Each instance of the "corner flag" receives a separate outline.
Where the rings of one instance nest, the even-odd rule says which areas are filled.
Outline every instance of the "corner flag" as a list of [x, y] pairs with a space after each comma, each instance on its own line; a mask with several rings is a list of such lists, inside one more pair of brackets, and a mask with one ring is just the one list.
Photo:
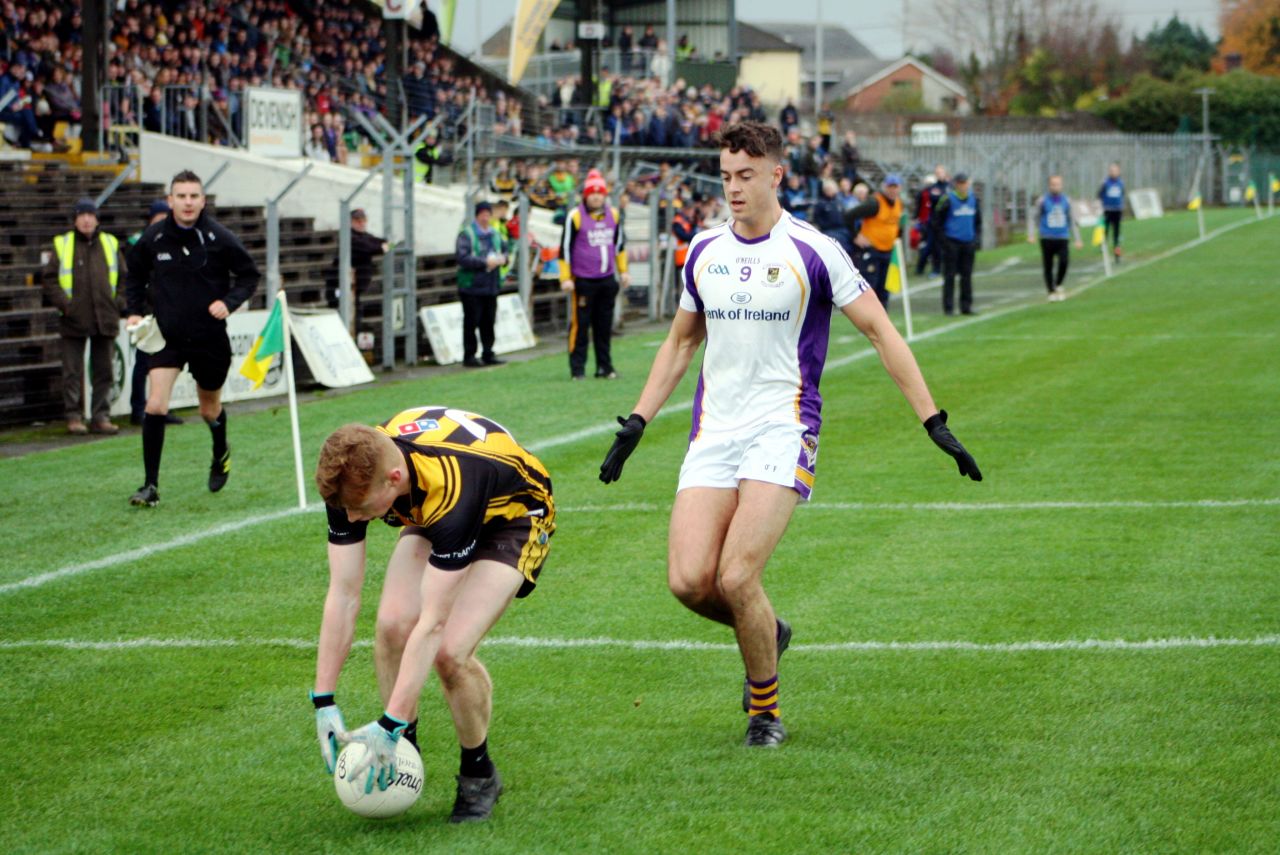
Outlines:
[[1091, 245], [1095, 247], [1102, 245], [1105, 239], [1105, 235], [1103, 226], [1097, 225], [1092, 232]]
[[901, 292], [902, 288], [902, 272], [901, 259], [896, 242], [891, 255], [890, 263], [885, 282], [885, 290], [890, 293], [896, 294]]
[[1257, 195], [1257, 190], [1256, 183], [1252, 180], [1247, 183], [1244, 196], [1246, 201], [1253, 201]]
[[1272, 193], [1280, 193], [1280, 178], [1278, 178], [1273, 174], [1269, 176], [1270, 180], [1270, 189]]
[[1201, 196], [1198, 194], [1191, 199], [1187, 205], [1187, 209], [1193, 211], [1199, 210], [1201, 206]]
[[261, 388], [275, 355], [281, 353], [284, 348], [284, 328], [281, 302], [277, 301], [274, 305], [264, 327], [257, 337], [252, 348], [246, 356], [239, 369], [239, 373], [252, 381], [254, 389]]

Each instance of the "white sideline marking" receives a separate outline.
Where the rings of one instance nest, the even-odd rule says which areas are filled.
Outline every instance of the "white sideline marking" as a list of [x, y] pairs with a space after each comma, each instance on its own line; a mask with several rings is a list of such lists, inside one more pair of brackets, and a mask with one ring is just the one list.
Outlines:
[[[960, 640], [912, 641], [853, 641], [791, 645], [791, 651], [820, 653], [841, 652], [963, 652], [1001, 653], [1074, 651], [1131, 651], [1280, 646], [1280, 633], [1246, 638], [1218, 637], [1174, 637], [1139, 640], [1090, 638], [1053, 641], [976, 642]], [[315, 641], [294, 638], [240, 639], [144, 638], [101, 640], [57, 639], [0, 641], [0, 650], [18, 650], [119, 651], [145, 649], [210, 649], [280, 647], [301, 650], [315, 650]], [[487, 647], [566, 650], [586, 648], [608, 648], [632, 651], [738, 651], [736, 644], [678, 640], [630, 640], [605, 637], [581, 638], [548, 638], [506, 636], [486, 639], [482, 644]], [[356, 648], [370, 648], [371, 641], [355, 641]]]
[[[303, 509], [292, 508], [223, 524], [204, 530], [186, 534], [165, 543], [151, 545], [32, 576], [10, 583], [0, 584], [0, 595], [42, 586], [50, 582], [98, 569], [117, 565], [183, 546], [190, 545], [211, 537], [303, 512]], [[1089, 281], [1069, 292], [1072, 297], [1092, 287], [1195, 247], [1231, 230], [1258, 222], [1256, 218], [1225, 225], [1207, 233], [1205, 237], [1174, 247], [1148, 259], [1128, 265], [1108, 278], [1102, 277]], [[1037, 302], [1019, 304], [930, 329], [915, 336], [913, 342], [928, 339], [1042, 304]], [[525, 445], [535, 453], [588, 438], [610, 433], [618, 428], [612, 421]], [[824, 371], [836, 369], [872, 356], [877, 352], [871, 347], [827, 361]], [[665, 406], [659, 413], [676, 413], [691, 409], [693, 401], [689, 400]], [[315, 503], [304, 510], [311, 511], [320, 508]]]
[[[1135, 500], [1083, 501], [976, 502], [972, 503], [952, 502], [901, 503], [839, 502], [817, 502], [801, 503], [799, 507], [823, 510], [857, 511], [862, 510], [983, 512], [988, 511], [1129, 509], [1208, 509], [1280, 506], [1280, 497], [1252, 499], [1221, 499], [1154, 501]], [[567, 506], [559, 510], [565, 513], [591, 513], [664, 511], [670, 508], [670, 503], [623, 503], [614, 505]]]
[[56, 580], [95, 570], [149, 557], [153, 555], [200, 542], [208, 538], [230, 533], [255, 525], [318, 509], [320, 505], [316, 504], [305, 509], [291, 508], [220, 524], [211, 528], [185, 534], [166, 542], [142, 547], [91, 561], [69, 565], [60, 569], [28, 577], [15, 582], [0, 585], [0, 595], [22, 589], [39, 587]]

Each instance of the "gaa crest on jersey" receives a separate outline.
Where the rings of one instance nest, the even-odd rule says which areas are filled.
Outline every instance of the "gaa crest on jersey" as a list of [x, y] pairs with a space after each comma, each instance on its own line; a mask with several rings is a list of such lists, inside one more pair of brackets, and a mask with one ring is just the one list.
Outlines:
[[778, 284], [781, 270], [781, 266], [768, 266], [766, 270], [766, 283], [772, 285]]
[[424, 432], [435, 430], [439, 427], [438, 421], [434, 419], [420, 419], [413, 422], [402, 424], [398, 427], [398, 433], [402, 436], [413, 435]]

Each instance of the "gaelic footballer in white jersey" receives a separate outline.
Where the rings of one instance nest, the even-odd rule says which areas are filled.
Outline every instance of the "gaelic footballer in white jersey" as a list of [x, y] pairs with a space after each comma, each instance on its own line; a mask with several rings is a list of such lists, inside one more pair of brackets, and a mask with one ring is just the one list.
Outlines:
[[680, 490], [690, 486], [734, 487], [739, 479], [751, 478], [792, 487], [807, 500], [813, 485], [822, 402], [819, 385], [827, 353], [832, 307], [842, 308], [870, 288], [841, 246], [812, 227], [784, 212], [769, 234], [751, 241], [737, 236], [729, 222], [694, 236], [683, 272], [681, 308], [702, 314], [706, 325], [706, 347], [694, 400], [689, 452], [681, 473]]

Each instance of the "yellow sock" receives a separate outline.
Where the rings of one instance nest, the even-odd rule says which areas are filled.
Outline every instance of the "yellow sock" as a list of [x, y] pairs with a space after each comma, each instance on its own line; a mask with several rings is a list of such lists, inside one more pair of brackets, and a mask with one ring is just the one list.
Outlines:
[[749, 716], [754, 716], [762, 714], [770, 714], [776, 719], [781, 719], [778, 698], [779, 692], [777, 674], [764, 681], [758, 681], [748, 680], [751, 698], [749, 710]]

